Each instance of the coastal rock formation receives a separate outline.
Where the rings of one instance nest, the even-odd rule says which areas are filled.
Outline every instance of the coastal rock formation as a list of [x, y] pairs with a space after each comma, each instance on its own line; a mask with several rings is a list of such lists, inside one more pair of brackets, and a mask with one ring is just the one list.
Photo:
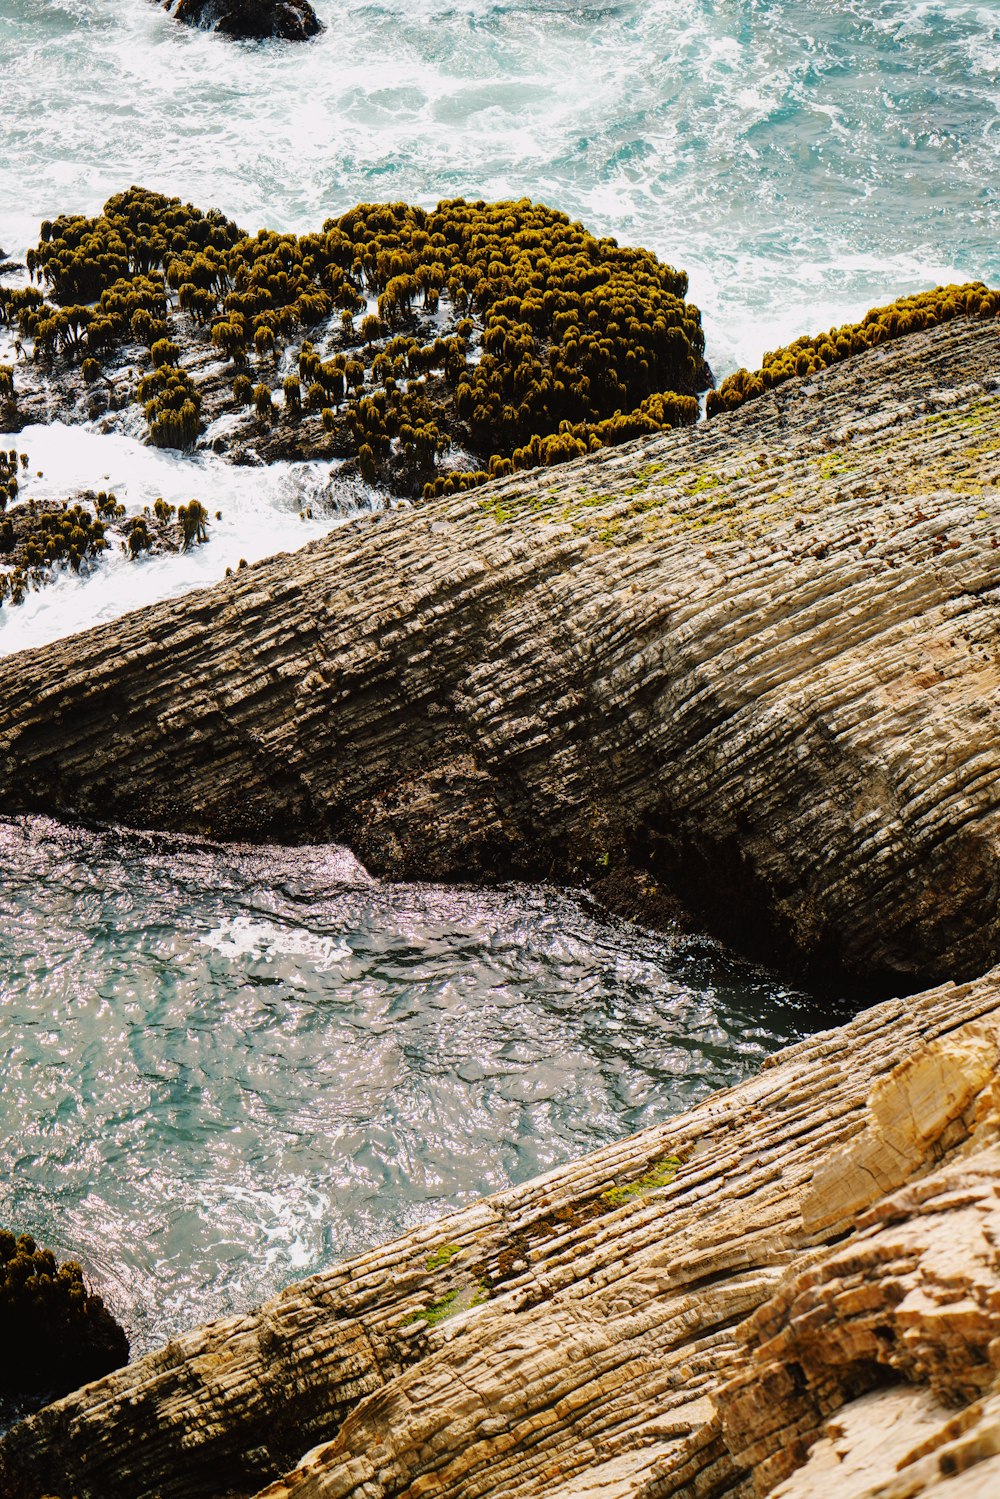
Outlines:
[[862, 1494], [888, 1475], [893, 1499], [931, 1491], [943, 1473], [996, 1469], [1000, 1314], [998, 1254], [1000, 970], [981, 980], [883, 1004], [772, 1059], [759, 1076], [594, 1155], [456, 1212], [286, 1290], [255, 1313], [206, 1325], [37, 1414], [0, 1439], [0, 1490], [6, 1499], [36, 1499], [50, 1493], [89, 1499], [199, 1499], [259, 1494], [261, 1499], [643, 1499]]
[[[983, 1495], [1000, 1490], [1000, 1256], [1000, 1147], [992, 1143], [928, 1176], [911, 1170], [917, 1181], [859, 1218], [856, 1235], [787, 1281], [740, 1332], [752, 1352], [748, 1365], [716, 1397], [725, 1441], [737, 1464], [753, 1474], [753, 1495], [774, 1493], [784, 1499], [813, 1499], [838, 1493], [897, 1499], [937, 1491]], [[996, 1135], [995, 1093], [980, 1124], [982, 1134]], [[956, 1079], [973, 1082], [956, 1057]], [[949, 1481], [963, 1473], [968, 1481], [956, 1487]]]
[[[176, 19], [207, 29], [211, 29], [236, 39], [260, 39], [306, 40], [320, 33], [324, 28], [308, 0], [177, 0], [172, 12]], [[166, 0], [165, 8], [170, 9], [174, 0]]]
[[226, 837], [346, 841], [373, 872], [397, 877], [479, 879], [520, 874], [587, 882], [619, 869], [666, 882], [723, 936], [829, 981], [843, 973], [887, 990], [982, 972], [1000, 957], [1000, 516], [997, 509], [1000, 324], [957, 321], [858, 357], [703, 424], [432, 504], [359, 520], [305, 550], [245, 569], [222, 584], [6, 661], [0, 716], [0, 806]]

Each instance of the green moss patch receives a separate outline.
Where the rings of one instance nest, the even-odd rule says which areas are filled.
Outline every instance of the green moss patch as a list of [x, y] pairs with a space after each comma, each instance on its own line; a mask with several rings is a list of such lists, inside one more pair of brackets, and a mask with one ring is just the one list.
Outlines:
[[415, 1310], [402, 1319], [402, 1326], [413, 1325], [420, 1320], [428, 1326], [435, 1326], [447, 1320], [458, 1313], [484, 1303], [489, 1299], [489, 1288], [481, 1282], [470, 1287], [456, 1288], [427, 1306]]
[[673, 1181], [681, 1165], [679, 1158], [675, 1156], [668, 1156], [655, 1163], [649, 1172], [633, 1182], [613, 1187], [602, 1194], [602, 1199], [612, 1207], [621, 1206], [668, 1184]]
[[426, 1262], [427, 1269], [432, 1271], [448, 1265], [461, 1251], [461, 1245], [447, 1244], [440, 1247], [429, 1256]]

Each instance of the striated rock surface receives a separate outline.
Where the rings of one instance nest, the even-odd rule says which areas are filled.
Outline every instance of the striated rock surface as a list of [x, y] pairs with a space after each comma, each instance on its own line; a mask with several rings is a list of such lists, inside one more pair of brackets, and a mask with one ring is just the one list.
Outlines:
[[[1000, 1147], [993, 1143], [926, 1177], [911, 1168], [918, 1181], [859, 1217], [856, 1236], [789, 1280], [740, 1333], [751, 1350], [750, 1366], [717, 1396], [724, 1438], [738, 1465], [753, 1473], [752, 1494], [794, 1499], [819, 1499], [833, 1492], [896, 1499], [929, 1492], [965, 1471], [971, 1482], [956, 1491], [982, 1495], [1000, 1490]], [[996, 1137], [996, 1087], [986, 1105], [978, 1130]]]
[[[176, 19], [238, 39], [258, 39], [306, 40], [320, 33], [324, 28], [308, 0], [176, 0], [172, 13]], [[166, 0], [166, 8], [170, 10], [173, 0]]]
[[347, 841], [372, 870], [387, 876], [479, 879], [517, 874], [585, 881], [630, 868], [666, 882], [724, 937], [804, 969], [817, 981], [853, 974], [874, 990], [972, 976], [1000, 958], [1000, 398], [1000, 324], [953, 323], [865, 354], [703, 425], [502, 482], [432, 506], [367, 518], [300, 552], [243, 570], [228, 582], [4, 662], [0, 720], [0, 806], [221, 836]]
[[998, 1271], [1000, 970], [982, 980], [884, 1004], [782, 1053], [755, 1078], [624, 1142], [460, 1211], [289, 1289], [251, 1315], [210, 1324], [44, 1410], [0, 1439], [0, 1491], [6, 1499], [155, 1499], [261, 1495], [265, 1499], [627, 1499], [758, 1495], [813, 1496], [931, 1493], [943, 1474], [979, 1469], [979, 1486], [944, 1493], [988, 1493], [1000, 1439], [1000, 1275]]

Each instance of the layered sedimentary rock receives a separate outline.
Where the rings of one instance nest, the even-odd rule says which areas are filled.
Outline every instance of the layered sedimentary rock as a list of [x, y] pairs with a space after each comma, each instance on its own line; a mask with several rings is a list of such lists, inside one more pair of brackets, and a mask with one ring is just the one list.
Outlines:
[[421, 508], [364, 519], [305, 550], [243, 570], [230, 581], [4, 663], [0, 724], [0, 808], [93, 817], [223, 837], [346, 840], [375, 873], [405, 877], [551, 876], [582, 881], [629, 867], [667, 881], [724, 935], [827, 978], [840, 972], [903, 987], [981, 972], [1000, 956], [1000, 522], [996, 487], [1000, 465], [1000, 324], [953, 323], [848, 361], [704, 424]]
[[[748, 1366], [716, 1397], [724, 1439], [737, 1464], [754, 1475], [750, 1493], [792, 1499], [828, 1499], [831, 1493], [901, 1499], [938, 1491], [979, 1496], [1000, 1492], [1000, 1148], [996, 1143], [995, 1084], [978, 1132], [991, 1137], [984, 1149], [960, 1151], [960, 1158], [928, 1176], [910, 1166], [915, 1182], [859, 1217], [855, 1236], [790, 1279], [751, 1319], [740, 1335], [752, 1351]], [[990, 1077], [984, 1077], [969, 1050], [955, 1078], [973, 1085], [977, 1071], [987, 1092], [995, 1073], [995, 1031], [972, 1030], [970, 1051], [990, 1055]], [[899, 1118], [908, 1146], [919, 1140], [920, 1113]]]
[[0, 1491], [6, 1499], [37, 1499], [48, 1493], [91, 1499], [199, 1499], [259, 1493], [265, 1499], [597, 1499], [763, 1495], [782, 1482], [787, 1496], [860, 1494], [907, 1465], [894, 1499], [931, 1490], [942, 1472], [996, 1465], [1000, 1334], [998, 1086], [1000, 970], [980, 981], [886, 1003], [775, 1057], [759, 1076], [639, 1135], [374, 1249], [282, 1293], [254, 1314], [209, 1324], [35, 1415], [0, 1441]]
[[[178, 0], [171, 10], [176, 19], [238, 39], [260, 40], [264, 39], [307, 40], [324, 30], [309, 0]], [[166, 8], [170, 10], [174, 0], [166, 0]]]

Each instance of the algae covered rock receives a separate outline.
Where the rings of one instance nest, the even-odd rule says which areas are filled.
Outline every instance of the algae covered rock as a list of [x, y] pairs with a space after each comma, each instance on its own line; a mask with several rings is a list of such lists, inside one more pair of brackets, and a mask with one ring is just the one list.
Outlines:
[[860, 322], [830, 329], [828, 333], [801, 336], [790, 345], [765, 354], [760, 369], [754, 373], [741, 368], [725, 378], [718, 389], [708, 393], [706, 410], [709, 417], [735, 408], [794, 377], [814, 375], [822, 369], [884, 343], [916, 333], [959, 317], [990, 319], [1000, 316], [1000, 290], [992, 290], [980, 281], [958, 285], [943, 285], [869, 310]]
[[58, 1264], [52, 1251], [39, 1249], [32, 1237], [0, 1230], [0, 1346], [9, 1352], [0, 1365], [0, 1396], [61, 1395], [116, 1369], [128, 1362], [129, 1346], [126, 1335], [99, 1296], [88, 1293], [81, 1267], [71, 1260]]
[[220, 417], [225, 417], [227, 445], [252, 449], [250, 460], [335, 457], [353, 463], [363, 478], [410, 497], [462, 490], [517, 469], [551, 465], [639, 436], [696, 422], [699, 392], [711, 383], [699, 310], [687, 302], [687, 277], [648, 251], [597, 237], [563, 213], [530, 201], [443, 201], [432, 211], [404, 203], [361, 204], [307, 234], [246, 233], [225, 217], [137, 187], [112, 197], [98, 216], [65, 215], [42, 224], [39, 244], [30, 253], [31, 286], [0, 290], [0, 321], [18, 332], [24, 368], [58, 390], [105, 385], [112, 410], [140, 401], [154, 445], [187, 448]]
[[308, 0], [178, 0], [172, 12], [176, 19], [238, 39], [257, 40], [275, 39], [295, 41], [307, 40], [325, 29]]

